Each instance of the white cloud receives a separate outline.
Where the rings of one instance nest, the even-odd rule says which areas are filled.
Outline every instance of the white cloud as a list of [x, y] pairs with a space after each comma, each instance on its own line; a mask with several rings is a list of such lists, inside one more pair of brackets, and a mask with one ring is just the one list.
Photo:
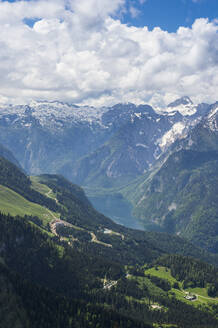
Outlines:
[[[187, 95], [198, 101], [205, 101], [212, 102], [217, 100], [218, 80], [218, 26], [216, 21], [210, 22], [205, 19], [197, 19], [191, 28], [180, 27], [176, 33], [169, 33], [158, 28], [150, 31], [146, 28], [129, 27], [113, 17], [125, 8], [124, 0], [56, 0], [50, 1], [42, 0], [10, 2], [0, 2], [0, 101], [19, 102], [27, 102], [31, 99], [57, 99], [80, 103], [86, 103], [99, 105], [124, 101], [130, 101], [138, 103], [150, 101], [159, 106], [180, 96]], [[32, 28], [23, 23], [25, 18], [39, 18]]]
[[77, 22], [82, 24], [84, 28], [95, 29], [103, 28], [104, 22], [108, 15], [112, 15], [116, 13], [124, 4], [126, 0], [78, 0], [65, 0], [68, 9], [72, 10], [72, 11]]
[[129, 10], [132, 18], [135, 18], [141, 13], [140, 10], [133, 6], [130, 6]]

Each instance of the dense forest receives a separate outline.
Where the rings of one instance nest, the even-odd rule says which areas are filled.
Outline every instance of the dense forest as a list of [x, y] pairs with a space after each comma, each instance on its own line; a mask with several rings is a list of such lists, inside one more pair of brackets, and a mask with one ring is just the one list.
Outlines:
[[[127, 278], [125, 266], [102, 256], [100, 252], [96, 252], [77, 247], [74, 248], [59, 244], [36, 226], [28, 221], [28, 217], [24, 218], [18, 217], [14, 218], [0, 214], [0, 220], [1, 260], [2, 258], [1, 273], [2, 279], [6, 279], [11, 288], [4, 292], [2, 298], [8, 292], [12, 293], [15, 306], [13, 312], [17, 317], [21, 310], [26, 321], [26, 327], [37, 327], [37, 323], [41, 327], [58, 327], [62, 325], [70, 327], [148, 327], [154, 322], [175, 324], [181, 327], [187, 327], [188, 322], [191, 327], [201, 327], [207, 323], [207, 327], [216, 327], [218, 323], [211, 313], [196, 309], [161, 292], [155, 293], [146, 284], [142, 289], [137, 281]], [[154, 289], [169, 291], [168, 286], [153, 278], [151, 282]], [[149, 305], [151, 301], [160, 303], [162, 308], [168, 310], [152, 311]], [[107, 281], [117, 281], [116, 285], [109, 289], [103, 288], [103, 280], [106, 276]], [[211, 270], [217, 270], [213, 267], [205, 264], [204, 270], [206, 277]], [[7, 314], [2, 310], [2, 316]], [[149, 301], [143, 303], [143, 299]], [[100, 304], [104, 304], [103, 308]]]
[[[13, 216], [0, 213], [0, 305], [0, 323], [3, 328], [35, 327], [46, 328], [73, 327], [144, 328], [162, 326], [173, 327], [214, 328], [218, 326], [218, 310], [215, 303], [205, 308], [185, 302], [175, 297], [175, 286], [165, 279], [146, 274], [145, 270], [151, 266], [160, 265], [170, 268], [174, 277], [186, 287], [191, 286], [207, 286], [209, 298], [217, 295], [217, 270], [212, 264], [217, 263], [217, 257], [201, 250], [177, 236], [133, 230], [116, 224], [96, 211], [86, 197], [82, 189], [60, 176], [52, 175], [45, 175], [38, 178], [41, 184], [47, 188], [45, 193], [34, 190], [30, 179], [14, 165], [3, 159], [1, 159], [0, 184], [8, 187], [35, 203], [42, 204], [44, 208], [56, 210], [60, 216], [50, 220], [34, 215]], [[59, 222], [54, 233], [50, 228], [53, 221]], [[46, 196], [48, 190], [52, 191], [54, 198]], [[204, 259], [211, 264], [205, 264]]]

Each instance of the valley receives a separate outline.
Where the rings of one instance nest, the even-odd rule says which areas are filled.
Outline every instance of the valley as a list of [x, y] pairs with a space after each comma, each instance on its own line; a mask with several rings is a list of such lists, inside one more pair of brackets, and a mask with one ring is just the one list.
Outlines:
[[[128, 226], [142, 229], [146, 226], [141, 222], [134, 209], [135, 205], [126, 195], [124, 190], [134, 181], [149, 173], [171, 146], [176, 141], [184, 138], [187, 134], [210, 110], [212, 106], [208, 104], [193, 104], [190, 98], [184, 97], [159, 110], [148, 105], [118, 104], [111, 107], [102, 107], [76, 106], [72, 104], [57, 102], [32, 102], [26, 105], [1, 107], [0, 116], [0, 142], [11, 150], [28, 174], [35, 175], [46, 173], [62, 174], [72, 182], [83, 186], [94, 205], [107, 216], [111, 216], [115, 221]], [[17, 140], [16, 145], [13, 140]]]
[[[42, 328], [62, 326], [68, 328], [76, 327], [85, 328], [108, 327], [125, 327], [153, 328], [157, 327], [198, 328], [216, 328], [218, 324], [218, 266], [216, 218], [217, 207], [217, 154], [216, 105], [194, 105], [189, 98], [185, 98], [169, 105], [168, 111], [157, 113], [149, 106], [119, 105], [101, 110], [74, 107], [68, 104], [50, 103], [45, 102], [27, 107], [11, 108], [9, 112], [3, 110], [0, 115], [0, 140], [4, 145], [0, 149], [0, 277], [8, 287], [0, 296], [3, 300], [11, 298], [14, 302], [7, 304], [19, 327], [19, 310], [26, 314], [21, 315], [23, 325]], [[74, 144], [73, 135], [79, 137], [80, 133], [88, 139], [79, 145]], [[14, 157], [11, 140], [16, 136], [19, 144]], [[29, 140], [28, 147], [32, 147], [34, 134], [34, 145], [27, 157], [25, 141]], [[74, 180], [82, 184], [85, 190], [74, 184]], [[20, 166], [16, 160], [17, 154], [22, 161]], [[8, 137], [6, 149], [3, 135]], [[4, 312], [5, 320], [13, 321]], [[61, 108], [63, 116], [58, 115]]]
[[[180, 235], [199, 246], [213, 252], [217, 253], [216, 202], [216, 173], [217, 131], [216, 126], [217, 104], [194, 104], [189, 97], [184, 97], [169, 104], [166, 108], [156, 109], [148, 105], [118, 104], [111, 107], [98, 108], [86, 106], [81, 107], [66, 103], [56, 102], [32, 102], [27, 105], [2, 107], [0, 114], [0, 140], [13, 154], [5, 149], [3, 154], [17, 164], [14, 154], [28, 174], [61, 174], [69, 180], [82, 186], [94, 207], [106, 216], [110, 217], [116, 222], [129, 228], [151, 231], [161, 231]], [[51, 195], [51, 199], [55, 199], [53, 194], [48, 194], [50, 189], [41, 190], [37, 189], [38, 177], [33, 177], [32, 181], [34, 188], [45, 195]], [[208, 190], [203, 202], [199, 208], [199, 201], [204, 191]], [[206, 223], [211, 220], [210, 228]], [[14, 143], [15, 138], [18, 142]]]

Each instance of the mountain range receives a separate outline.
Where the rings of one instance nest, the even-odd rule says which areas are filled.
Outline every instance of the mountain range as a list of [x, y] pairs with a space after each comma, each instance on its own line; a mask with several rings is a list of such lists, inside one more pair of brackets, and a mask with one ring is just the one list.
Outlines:
[[66, 178], [73, 182], [83, 186], [91, 202], [97, 209], [117, 222], [128, 226], [142, 229], [167, 232], [180, 235], [199, 246], [215, 253], [218, 253], [217, 226], [217, 201], [216, 197], [217, 161], [217, 113], [218, 103], [212, 104], [193, 104], [190, 98], [184, 97], [171, 103], [165, 108], [159, 108], [153, 109], [150, 105], [119, 104], [109, 107], [96, 108], [87, 106], [81, 107], [70, 104], [58, 102], [32, 102], [27, 105], [17, 106], [13, 105], [1, 107], [0, 118], [0, 142], [12, 152], [27, 174], [61, 174]]
[[[103, 175], [106, 184], [116, 184], [117, 178], [128, 180], [141, 174], [149, 168], [169, 145], [177, 138], [185, 133], [189, 127], [193, 125], [208, 111], [210, 106], [205, 104], [194, 105], [189, 98], [184, 97], [168, 106], [165, 110], [154, 110], [150, 105], [118, 104], [112, 107], [95, 108], [86, 106], [82, 107], [58, 102], [33, 102], [28, 105], [18, 106], [13, 105], [0, 107], [0, 142], [12, 152], [22, 166], [29, 174], [52, 173], [61, 173], [76, 183], [83, 184], [93, 183], [99, 175]], [[99, 172], [93, 176], [94, 167], [97, 166]]]

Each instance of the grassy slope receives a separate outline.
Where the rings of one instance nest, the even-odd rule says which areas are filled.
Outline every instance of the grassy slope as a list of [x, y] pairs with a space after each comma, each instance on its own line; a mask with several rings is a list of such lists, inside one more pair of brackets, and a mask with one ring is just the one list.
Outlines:
[[167, 280], [172, 284], [178, 281], [171, 275], [170, 269], [168, 269], [164, 267], [158, 267], [158, 270], [154, 269], [156, 268], [151, 268], [145, 271], [146, 274], [148, 274], [159, 277], [160, 278], [166, 279]]
[[33, 189], [42, 194], [46, 196], [55, 200], [56, 198], [55, 194], [52, 191], [47, 185], [40, 183], [40, 177], [35, 176], [31, 176], [30, 179], [31, 179], [32, 187]]
[[[57, 176], [41, 176], [37, 177], [31, 177], [32, 188], [51, 198], [56, 199], [56, 194], [52, 192], [50, 184], [57, 180], [57, 187], [59, 185], [69, 189], [69, 201], [76, 203], [71, 210], [73, 214], [73, 218], [77, 217], [80, 211], [80, 218], [77, 223], [80, 227], [82, 223], [81, 218], [84, 217], [84, 223], [88, 228], [88, 230], [95, 230], [94, 226], [90, 225], [93, 220], [97, 222], [95, 226], [103, 225], [114, 231], [120, 231], [121, 227], [116, 225], [105, 218], [94, 210], [95, 209], [87, 211], [81, 208], [81, 205], [79, 199], [83, 202], [87, 203], [86, 207], [90, 208], [89, 203], [81, 189], [77, 186], [75, 186], [66, 181], [62, 178]], [[149, 245], [153, 245], [153, 249], [157, 243], [158, 239], [158, 248], [167, 253], [172, 253], [172, 250], [179, 254], [192, 256], [213, 264], [217, 263], [216, 258], [208, 255], [208, 254], [193, 248], [191, 245], [186, 243], [178, 237], [171, 237], [169, 243], [169, 236], [164, 234], [158, 235], [154, 233], [141, 233], [137, 238], [136, 231], [130, 231], [124, 229], [123, 233], [130, 233], [132, 239], [138, 238], [149, 242]], [[3, 195], [1, 193], [0, 207], [0, 211], [7, 214], [24, 216], [24, 214], [38, 216], [43, 221], [43, 225], [46, 226], [48, 222], [56, 217], [60, 214], [52, 212], [44, 207], [26, 200], [21, 196], [10, 190], [10, 194], [8, 189], [4, 189]], [[91, 222], [89, 218], [93, 218]], [[111, 241], [107, 243], [111, 244]]]
[[[182, 288], [182, 282], [177, 281], [171, 274], [170, 269], [163, 267], [157, 267], [158, 271], [157, 269], [153, 267], [145, 271], [145, 275], [150, 274], [151, 276], [155, 276], [160, 278], [165, 279], [171, 283], [172, 286], [176, 281], [180, 287], [181, 290], [176, 289], [172, 287], [172, 291], [175, 295], [178, 300], [183, 301], [194, 306], [205, 305], [210, 305], [211, 303], [218, 304], [218, 299], [216, 298], [212, 298], [207, 295], [207, 289], [205, 288], [188, 288], [184, 291]], [[185, 292], [189, 292], [193, 294], [197, 295], [197, 300], [192, 302], [184, 298], [185, 294]]]
[[[169, 269], [164, 267], [159, 266], [157, 271], [155, 267], [145, 270], [145, 276], [141, 276], [129, 274], [127, 280], [136, 282], [138, 287], [144, 292], [143, 298], [137, 298], [137, 296], [128, 296], [127, 299], [133, 300], [146, 306], [149, 306], [150, 310], [164, 313], [168, 313], [170, 310], [170, 308], [167, 301], [165, 302], [164, 300], [171, 300], [172, 304], [175, 304], [175, 300], [182, 302], [186, 304], [186, 306], [190, 306], [197, 310], [202, 309], [200, 310], [205, 312], [213, 314], [215, 319], [217, 317], [217, 313], [216, 309], [218, 305], [218, 299], [214, 299], [207, 296], [205, 296], [206, 290], [205, 288], [186, 289], [185, 292], [182, 288], [182, 282], [177, 281], [171, 274]], [[150, 280], [150, 276], [155, 276], [159, 278], [167, 280], [172, 286], [176, 281], [179, 285], [180, 289], [171, 288], [169, 291], [165, 291]], [[194, 301], [185, 300], [184, 296], [189, 292], [195, 294], [198, 298]], [[174, 325], [164, 323], [160, 324], [154, 324], [154, 327], [189, 327], [187, 326], [182, 326], [174, 324]], [[202, 327], [207, 328], [203, 325]]]
[[27, 215], [37, 216], [41, 219], [42, 219], [45, 224], [50, 221], [59, 216], [58, 214], [51, 211], [40, 205], [31, 202], [27, 200], [23, 197], [21, 196], [17, 193], [6, 187], [0, 185], [0, 211], [6, 214], [10, 214], [14, 216], [18, 215], [22, 216], [26, 214]]

